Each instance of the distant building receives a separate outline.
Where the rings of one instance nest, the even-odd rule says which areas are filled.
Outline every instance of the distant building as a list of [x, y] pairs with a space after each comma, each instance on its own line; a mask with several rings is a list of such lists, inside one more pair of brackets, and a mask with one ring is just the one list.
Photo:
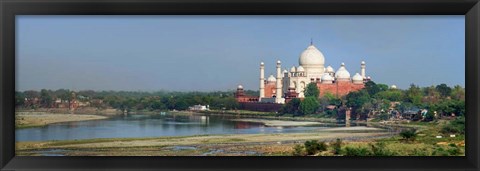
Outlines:
[[258, 102], [258, 96], [250, 96], [245, 94], [244, 90], [242, 85], [240, 85], [237, 87], [237, 91], [234, 93], [235, 99], [236, 97], [237, 102]]
[[207, 105], [196, 105], [189, 107], [189, 110], [194, 111], [204, 111], [209, 110], [209, 106]]

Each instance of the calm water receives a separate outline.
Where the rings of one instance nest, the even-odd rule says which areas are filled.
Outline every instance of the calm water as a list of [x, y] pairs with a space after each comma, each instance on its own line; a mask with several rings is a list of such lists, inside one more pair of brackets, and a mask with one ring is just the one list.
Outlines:
[[91, 139], [94, 138], [117, 138], [140, 137], [180, 136], [214, 134], [245, 134], [268, 133], [283, 133], [306, 132], [318, 129], [322, 129], [327, 128], [322, 126], [279, 127], [268, 127], [261, 123], [237, 121], [231, 121], [232, 117], [218, 116], [208, 116], [194, 115], [190, 116], [168, 115], [164, 116], [158, 115], [129, 115], [103, 120], [85, 121], [51, 124], [44, 127], [36, 127], [16, 130], [16, 141], [34, 141], [57, 140]]

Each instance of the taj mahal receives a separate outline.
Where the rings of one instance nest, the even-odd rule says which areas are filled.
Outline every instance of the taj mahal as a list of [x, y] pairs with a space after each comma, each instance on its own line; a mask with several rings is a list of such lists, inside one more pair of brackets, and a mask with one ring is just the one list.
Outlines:
[[368, 76], [366, 76], [366, 63], [363, 61], [360, 62], [360, 73], [357, 73], [352, 77], [346, 67], [345, 63], [341, 63], [339, 67], [336, 71], [332, 66], [325, 67], [325, 58], [322, 52], [313, 45], [311, 42], [310, 45], [299, 55], [299, 66], [291, 66], [290, 70], [285, 69], [281, 71], [282, 66], [280, 59], [276, 63], [276, 76], [271, 75], [265, 80], [265, 63], [260, 61], [259, 93], [258, 97], [247, 96], [243, 91], [243, 86], [239, 85], [235, 94], [235, 96], [238, 102], [246, 102], [269, 103], [283, 104], [294, 98], [304, 98], [304, 90], [309, 83], [315, 83], [320, 91], [320, 98], [327, 93], [329, 93], [337, 97], [343, 96], [352, 91], [357, 91], [364, 88], [364, 83], [372, 79]]

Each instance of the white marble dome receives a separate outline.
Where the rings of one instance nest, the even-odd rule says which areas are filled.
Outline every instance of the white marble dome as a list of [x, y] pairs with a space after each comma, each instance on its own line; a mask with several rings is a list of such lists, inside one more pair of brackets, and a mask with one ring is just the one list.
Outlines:
[[242, 85], [238, 85], [237, 89], [243, 89], [243, 86]]
[[296, 71], [299, 72], [305, 72], [305, 70], [302, 66], [298, 66]]
[[350, 73], [346, 70], [345, 65], [346, 64], [342, 63], [340, 68], [339, 68], [335, 74], [336, 79], [341, 80], [350, 80]]
[[276, 78], [272, 75], [270, 75], [267, 80], [269, 82], [275, 82], [276, 80]]
[[393, 89], [397, 89], [397, 86], [395, 85], [391, 85], [391, 87], [389, 88]]
[[301, 54], [299, 60], [299, 64], [303, 66], [323, 66], [324, 64], [325, 59], [324, 56], [315, 46], [311, 45], [310, 44]]
[[331, 75], [326, 73], [324, 74], [323, 75], [321, 78], [322, 83], [324, 81], [332, 81], [335, 79], [331, 76], [329, 76]]
[[363, 77], [358, 73], [356, 73], [352, 78], [353, 83], [363, 83]]
[[296, 70], [295, 66], [292, 66], [291, 70], [290, 68], [290, 72], [296, 72]]
[[289, 72], [285, 69], [283, 71], [284, 74]]
[[328, 66], [326, 69], [326, 73], [335, 73], [335, 72], [333, 68], [334, 67]]

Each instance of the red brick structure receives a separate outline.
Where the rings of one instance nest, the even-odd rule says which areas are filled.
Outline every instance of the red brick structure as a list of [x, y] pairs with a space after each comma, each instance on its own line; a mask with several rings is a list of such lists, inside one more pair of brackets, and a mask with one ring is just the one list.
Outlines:
[[327, 92], [337, 97], [341, 97], [344, 96], [353, 91], [358, 91], [364, 88], [364, 84], [357, 84], [353, 83], [350, 81], [338, 81], [328, 84], [317, 82], [317, 86], [320, 92], [320, 97], [324, 96]]
[[289, 89], [288, 87], [288, 91], [285, 95], [285, 103], [287, 103], [291, 100], [298, 97], [298, 93], [296, 93], [295, 88], [290, 87]]
[[234, 94], [235, 98], [236, 98], [237, 102], [258, 102], [259, 100], [258, 96], [250, 96], [246, 95], [243, 89], [243, 86], [239, 85], [237, 88], [237, 90]]
[[275, 82], [268, 82], [266, 83], [265, 84], [265, 97], [270, 98], [270, 97], [274, 97], [276, 94], [276, 87]]
[[268, 103], [250, 102], [240, 102], [240, 109], [245, 110], [255, 111], [268, 112], [277, 112], [283, 105], [284, 104], [272, 103]]

